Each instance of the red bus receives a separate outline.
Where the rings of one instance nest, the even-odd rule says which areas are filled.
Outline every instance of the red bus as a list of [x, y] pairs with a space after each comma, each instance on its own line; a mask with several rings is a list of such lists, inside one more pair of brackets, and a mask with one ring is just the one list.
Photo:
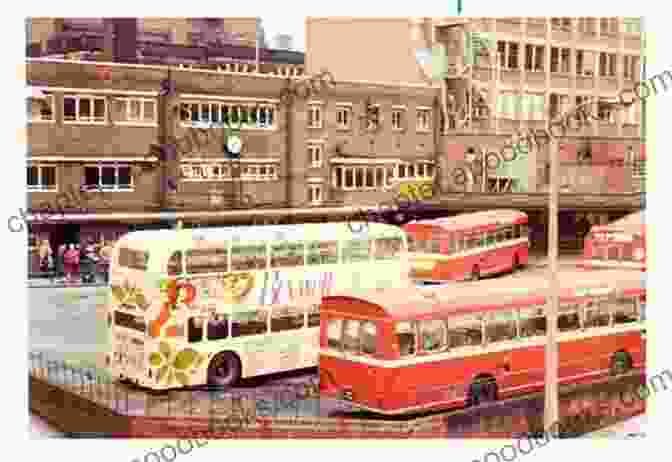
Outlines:
[[407, 232], [411, 270], [411, 278], [417, 282], [443, 282], [451, 280], [478, 280], [481, 275], [512, 271], [527, 264], [529, 251], [528, 218], [525, 213], [515, 210], [492, 210], [436, 219], [410, 222], [402, 227]]
[[[375, 290], [364, 296], [347, 295], [324, 297], [320, 309], [321, 316], [319, 365], [321, 394], [327, 397], [350, 401], [354, 407], [383, 414], [399, 414], [474, 405], [541, 389], [544, 385], [544, 347], [546, 340], [547, 279], [534, 275], [524, 275], [519, 278], [504, 278], [449, 287]], [[645, 341], [644, 328], [646, 295], [643, 274], [627, 270], [609, 270], [594, 272], [573, 270], [560, 273], [561, 293], [558, 319], [559, 365], [560, 384], [593, 382], [598, 379], [645, 368]]]
[[579, 266], [586, 269], [611, 268], [616, 269], [638, 269], [646, 272], [646, 232], [644, 218], [644, 212], [640, 211], [626, 216], [605, 226], [593, 226], [584, 243], [584, 257]]

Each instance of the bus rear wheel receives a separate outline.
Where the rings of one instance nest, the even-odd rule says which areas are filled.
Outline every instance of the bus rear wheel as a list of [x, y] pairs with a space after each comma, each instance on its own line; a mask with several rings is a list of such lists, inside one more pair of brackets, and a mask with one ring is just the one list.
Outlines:
[[467, 407], [476, 406], [496, 401], [497, 399], [497, 385], [496, 380], [492, 377], [484, 376], [486, 377], [478, 377], [470, 386], [468, 390], [467, 403]]
[[232, 386], [240, 379], [241, 371], [241, 367], [239, 359], [233, 353], [227, 352], [216, 354], [208, 368], [208, 385], [217, 386]]
[[632, 367], [632, 361], [630, 356], [627, 352], [619, 351], [614, 354], [611, 359], [610, 364], [610, 375], [615, 376], [626, 374]]

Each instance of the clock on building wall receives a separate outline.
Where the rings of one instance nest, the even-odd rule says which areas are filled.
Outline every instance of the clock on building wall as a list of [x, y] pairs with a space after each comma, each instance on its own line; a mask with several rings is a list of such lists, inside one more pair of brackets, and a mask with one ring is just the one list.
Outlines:
[[229, 134], [226, 140], [225, 146], [227, 151], [230, 156], [235, 157], [239, 157], [243, 147], [242, 138], [237, 134]]

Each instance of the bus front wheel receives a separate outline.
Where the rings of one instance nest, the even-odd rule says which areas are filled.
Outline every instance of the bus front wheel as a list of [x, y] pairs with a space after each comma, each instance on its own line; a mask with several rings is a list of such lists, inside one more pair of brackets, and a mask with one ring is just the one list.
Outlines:
[[233, 353], [225, 352], [215, 356], [211, 362], [208, 369], [208, 385], [219, 386], [231, 386], [237, 382], [240, 378], [241, 372], [241, 367], [239, 359]]

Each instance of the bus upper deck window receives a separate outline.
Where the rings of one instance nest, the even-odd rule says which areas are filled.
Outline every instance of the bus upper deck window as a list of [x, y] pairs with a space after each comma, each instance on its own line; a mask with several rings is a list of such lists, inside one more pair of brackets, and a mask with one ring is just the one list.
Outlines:
[[182, 265], [182, 252], [178, 251], [173, 253], [168, 262], [168, 275], [172, 276], [179, 275], [183, 272]]

